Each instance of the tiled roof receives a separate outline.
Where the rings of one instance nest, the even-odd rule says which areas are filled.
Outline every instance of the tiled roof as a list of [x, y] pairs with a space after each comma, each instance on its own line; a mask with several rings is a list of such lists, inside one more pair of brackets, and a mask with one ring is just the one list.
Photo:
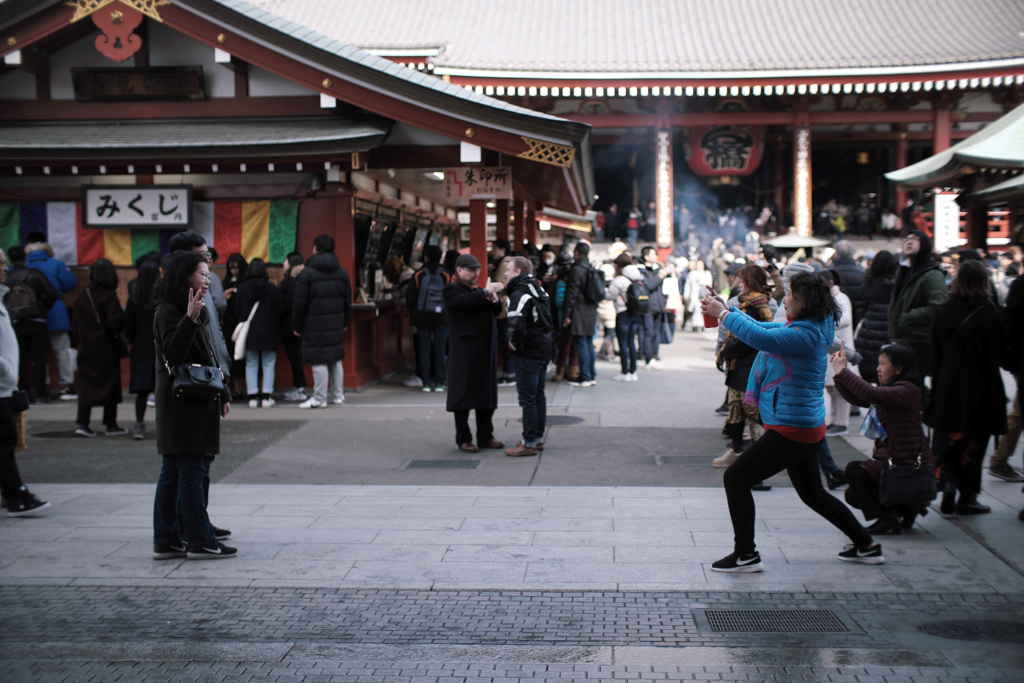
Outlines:
[[518, 0], [498, 3], [490, 0], [249, 0], [252, 5], [317, 30], [341, 42], [367, 48], [435, 48], [440, 52], [429, 59], [439, 71], [471, 70], [581, 73], [661, 73], [868, 69], [954, 64], [1024, 58], [1024, 3], [1019, 0]]

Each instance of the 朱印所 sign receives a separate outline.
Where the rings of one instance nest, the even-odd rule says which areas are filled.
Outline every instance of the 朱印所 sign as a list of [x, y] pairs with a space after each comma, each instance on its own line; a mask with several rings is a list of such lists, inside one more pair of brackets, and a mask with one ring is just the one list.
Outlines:
[[512, 188], [511, 169], [507, 167], [495, 167], [467, 166], [469, 167], [448, 168], [444, 170], [444, 183], [445, 197], [448, 203], [455, 205], [465, 205], [471, 199], [477, 198], [496, 199], [512, 199]]
[[185, 185], [169, 186], [87, 186], [83, 188], [83, 222], [86, 227], [99, 228], [136, 228], [181, 229], [190, 227], [192, 216], [192, 187]]

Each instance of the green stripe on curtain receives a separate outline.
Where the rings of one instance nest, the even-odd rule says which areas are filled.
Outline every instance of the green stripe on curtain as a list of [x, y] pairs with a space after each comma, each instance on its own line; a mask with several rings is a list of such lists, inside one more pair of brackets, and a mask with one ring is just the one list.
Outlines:
[[133, 229], [131, 235], [131, 255], [133, 262], [146, 253], [153, 251], [160, 252], [160, 231], [152, 229]]
[[0, 247], [6, 251], [9, 247], [20, 244], [21, 240], [20, 229], [20, 211], [19, 204], [15, 202], [6, 203], [0, 203]]
[[273, 200], [271, 204], [269, 226], [268, 263], [283, 263], [288, 253], [294, 250], [296, 241], [298, 218], [298, 200]]

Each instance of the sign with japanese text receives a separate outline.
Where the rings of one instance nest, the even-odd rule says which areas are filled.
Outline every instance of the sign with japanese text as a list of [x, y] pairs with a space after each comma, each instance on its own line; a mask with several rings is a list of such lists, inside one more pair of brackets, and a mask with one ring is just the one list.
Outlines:
[[696, 126], [688, 128], [688, 145], [687, 156], [690, 167], [698, 175], [705, 176], [728, 175], [748, 175], [757, 170], [762, 159], [764, 147], [764, 128], [757, 126]]
[[934, 251], [941, 253], [961, 245], [963, 242], [960, 237], [961, 219], [961, 208], [957, 202], [958, 192], [936, 192], [934, 196]]
[[84, 226], [94, 228], [133, 228], [184, 229], [190, 227], [192, 220], [192, 187], [185, 185], [169, 186], [87, 186], [83, 188]]
[[468, 167], [448, 168], [444, 170], [444, 187], [446, 200], [450, 205], [464, 206], [472, 199], [512, 199], [512, 186], [511, 169], [507, 167], [496, 167], [466, 166]]

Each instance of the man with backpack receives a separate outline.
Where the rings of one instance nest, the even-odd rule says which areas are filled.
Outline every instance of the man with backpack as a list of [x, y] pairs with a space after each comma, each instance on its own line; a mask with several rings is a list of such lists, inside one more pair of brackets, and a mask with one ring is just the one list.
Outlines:
[[576, 244], [574, 252], [574, 262], [570, 275], [565, 300], [566, 317], [563, 321], [563, 327], [569, 327], [578, 353], [580, 368], [578, 381], [569, 383], [578, 387], [590, 387], [596, 385], [596, 356], [593, 341], [597, 320], [597, 304], [605, 298], [605, 286], [603, 274], [596, 270], [589, 262], [590, 245], [584, 242]]
[[10, 290], [5, 297], [4, 303], [10, 316], [20, 350], [20, 373], [19, 388], [28, 393], [30, 402], [45, 401], [47, 397], [46, 360], [48, 347], [47, 313], [59, 297], [57, 290], [40, 271], [25, 266], [25, 249], [19, 246], [11, 246], [8, 256], [11, 262], [6, 283]]
[[644, 284], [647, 289], [649, 298], [649, 310], [644, 316], [644, 329], [641, 341], [641, 352], [647, 369], [658, 369], [662, 367], [660, 359], [660, 339], [662, 318], [665, 310], [666, 299], [662, 288], [665, 272], [658, 261], [656, 248], [647, 245], [641, 250], [642, 263], [641, 272], [643, 276]]
[[407, 290], [406, 301], [415, 330], [414, 339], [418, 370], [420, 374], [423, 392], [444, 392], [447, 372], [446, 351], [448, 332], [445, 312], [444, 291], [450, 281], [450, 277], [441, 267], [441, 248], [435, 245], [426, 245], [423, 252], [424, 266], [415, 273]]
[[643, 320], [649, 309], [649, 296], [640, 268], [632, 263], [632, 257], [626, 252], [616, 258], [614, 263], [617, 273], [608, 287], [606, 297], [615, 303], [616, 315], [616, 335], [619, 345], [621, 368], [621, 373], [613, 377], [613, 381], [628, 382], [637, 382], [637, 338], [643, 334]]
[[509, 346], [516, 372], [516, 381], [519, 405], [522, 409], [523, 434], [521, 442], [506, 451], [506, 456], [517, 457], [536, 456], [544, 447], [543, 439], [546, 426], [546, 408], [545, 381], [548, 362], [552, 359], [554, 348], [554, 322], [550, 300], [541, 283], [533, 277], [533, 264], [528, 258], [516, 256], [512, 258], [506, 274], [506, 291], [508, 296]]

